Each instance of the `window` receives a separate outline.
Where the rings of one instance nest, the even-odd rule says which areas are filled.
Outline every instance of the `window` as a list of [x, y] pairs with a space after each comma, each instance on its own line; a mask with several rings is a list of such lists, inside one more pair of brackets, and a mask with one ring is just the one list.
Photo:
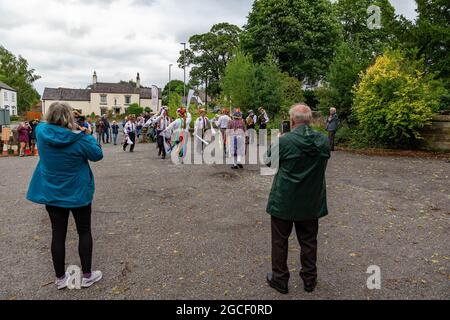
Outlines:
[[11, 101], [14, 102], [15, 102], [15, 95], [14, 91], [11, 95]]
[[7, 91], [4, 91], [4, 101], [8, 101], [8, 96]]
[[106, 115], [108, 111], [108, 108], [102, 107], [100, 108], [101, 112], [101, 116]]
[[105, 105], [107, 105], [107, 95], [101, 95], [100, 98], [100, 104]]
[[131, 103], [131, 96], [125, 96], [125, 105], [130, 105]]

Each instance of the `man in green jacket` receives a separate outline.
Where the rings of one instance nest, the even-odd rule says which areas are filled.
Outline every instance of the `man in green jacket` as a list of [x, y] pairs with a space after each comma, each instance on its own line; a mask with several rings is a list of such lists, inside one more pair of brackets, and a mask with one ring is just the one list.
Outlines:
[[301, 262], [302, 268], [300, 275], [304, 282], [304, 289], [308, 292], [313, 292], [317, 284], [317, 238], [320, 218], [325, 217], [328, 213], [325, 174], [330, 153], [330, 147], [326, 136], [311, 129], [309, 125], [312, 119], [312, 112], [310, 108], [302, 103], [291, 107], [290, 114], [293, 131], [280, 137], [278, 145], [272, 146], [272, 150], [278, 150], [278, 152], [267, 152], [267, 163], [275, 163], [277, 159], [279, 164], [278, 172], [274, 180], [266, 211], [271, 215], [272, 243], [272, 273], [267, 274], [267, 281], [271, 287], [284, 294], [288, 294], [288, 283], [290, 276], [287, 264], [289, 240], [294, 224], [301, 249]]

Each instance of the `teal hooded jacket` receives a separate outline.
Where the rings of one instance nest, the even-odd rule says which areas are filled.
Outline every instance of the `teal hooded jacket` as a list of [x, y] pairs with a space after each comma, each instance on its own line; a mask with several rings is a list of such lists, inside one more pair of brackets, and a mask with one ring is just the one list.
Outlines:
[[94, 176], [89, 165], [89, 161], [97, 162], [103, 159], [103, 153], [101, 147], [92, 136], [79, 132], [75, 132], [59, 126], [43, 123], [36, 127], [36, 135], [37, 145], [40, 156], [40, 160], [36, 168], [29, 186], [27, 197], [29, 201], [39, 204], [65, 208], [77, 208], [86, 206], [92, 203], [95, 190]]

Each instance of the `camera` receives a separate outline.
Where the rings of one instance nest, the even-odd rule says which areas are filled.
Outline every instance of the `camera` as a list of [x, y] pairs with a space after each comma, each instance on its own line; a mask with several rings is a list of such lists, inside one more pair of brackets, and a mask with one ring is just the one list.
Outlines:
[[76, 118], [76, 123], [77, 123], [79, 127], [83, 127], [85, 126], [86, 118], [84, 116], [80, 116]]
[[283, 123], [281, 125], [281, 134], [285, 134], [291, 132], [291, 122], [289, 121], [283, 121]]

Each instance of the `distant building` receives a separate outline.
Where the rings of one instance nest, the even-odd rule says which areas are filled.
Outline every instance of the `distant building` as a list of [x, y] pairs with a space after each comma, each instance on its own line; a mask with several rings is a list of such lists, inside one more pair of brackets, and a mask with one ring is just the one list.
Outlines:
[[17, 116], [18, 114], [17, 103], [17, 91], [11, 87], [2, 82], [0, 82], [0, 109], [2, 109], [9, 110], [11, 116]]
[[[156, 112], [161, 108], [162, 102], [162, 90], [159, 88], [142, 87], [140, 83], [140, 77], [138, 72], [136, 79], [136, 84], [130, 83], [106, 83], [98, 82], [96, 73], [94, 71], [92, 84], [86, 89], [50, 88], [45, 88], [42, 100], [42, 110], [44, 114], [47, 108], [54, 102], [66, 102], [71, 105], [74, 109], [80, 110], [84, 115], [89, 115], [93, 113], [97, 115], [102, 115], [107, 114], [109, 110], [115, 115], [123, 114], [131, 104], [138, 104], [143, 108], [149, 108]], [[157, 104], [151, 97], [158, 97]], [[152, 90], [158, 89], [158, 93], [152, 94]]]

